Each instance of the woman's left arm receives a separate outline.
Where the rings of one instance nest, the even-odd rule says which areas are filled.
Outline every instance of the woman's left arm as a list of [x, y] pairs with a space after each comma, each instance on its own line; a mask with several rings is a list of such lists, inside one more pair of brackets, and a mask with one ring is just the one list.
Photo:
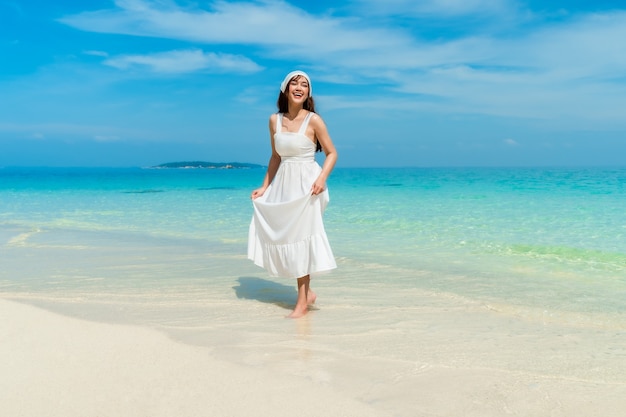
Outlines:
[[323, 120], [319, 115], [315, 114], [310, 121], [310, 125], [313, 127], [316, 140], [319, 142], [325, 154], [325, 159], [323, 164], [321, 173], [312, 186], [311, 190], [313, 195], [317, 195], [326, 189], [326, 181], [335, 166], [337, 159], [337, 152]]

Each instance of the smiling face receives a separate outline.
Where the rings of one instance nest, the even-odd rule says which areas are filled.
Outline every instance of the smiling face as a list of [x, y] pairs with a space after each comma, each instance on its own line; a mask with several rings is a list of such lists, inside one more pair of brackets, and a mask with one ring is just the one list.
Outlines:
[[302, 103], [309, 97], [310, 91], [309, 83], [306, 77], [298, 75], [291, 79], [288, 85], [286, 93], [288, 100], [292, 101], [295, 103]]

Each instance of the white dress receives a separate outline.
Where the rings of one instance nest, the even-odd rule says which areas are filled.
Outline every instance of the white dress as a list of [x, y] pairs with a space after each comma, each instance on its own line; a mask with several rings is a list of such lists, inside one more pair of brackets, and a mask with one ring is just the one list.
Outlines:
[[262, 196], [253, 200], [254, 214], [249, 228], [248, 251], [248, 258], [257, 265], [267, 270], [270, 275], [291, 278], [296, 278], [336, 268], [336, 263], [325, 232], [322, 217], [329, 200], [328, 189], [317, 195], [312, 195], [311, 190], [312, 185], [322, 171], [315, 159], [316, 144], [304, 134], [313, 113], [308, 112], [298, 132], [282, 132], [282, 114], [278, 113], [274, 143], [275, 149], [281, 157], [281, 162], [274, 178]]

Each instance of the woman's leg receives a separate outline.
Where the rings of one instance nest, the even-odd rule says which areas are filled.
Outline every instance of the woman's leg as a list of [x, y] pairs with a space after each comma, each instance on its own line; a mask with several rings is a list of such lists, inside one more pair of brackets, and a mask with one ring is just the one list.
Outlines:
[[308, 286], [307, 297], [307, 303], [310, 305], [315, 303], [317, 296], [310, 287], [310, 285]]
[[[310, 276], [308, 275], [297, 279], [298, 295], [296, 305], [292, 313], [286, 317], [293, 318], [298, 318], [303, 316], [307, 314], [308, 310], [308, 305], [311, 298], [307, 296], [309, 292]], [[312, 293], [314, 303], [316, 297], [314, 293], [310, 292]]]

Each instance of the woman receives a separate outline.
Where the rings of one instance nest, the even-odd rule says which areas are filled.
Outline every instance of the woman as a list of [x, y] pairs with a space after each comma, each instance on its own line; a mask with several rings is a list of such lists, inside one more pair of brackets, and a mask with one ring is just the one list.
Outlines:
[[[252, 192], [254, 215], [249, 229], [248, 256], [257, 265], [266, 269], [271, 275], [297, 279], [298, 296], [294, 311], [287, 317], [298, 318], [308, 313], [308, 305], [315, 302], [316, 294], [310, 289], [310, 274], [337, 268], [325, 231], [322, 216], [329, 200], [326, 182], [337, 160], [337, 153], [322, 118], [316, 114], [309, 75], [301, 71], [293, 71], [286, 76], [281, 85], [277, 103], [279, 112], [270, 116], [269, 125], [272, 152], [262, 186]], [[321, 168], [315, 160], [315, 151], [325, 151], [326, 158]]]

